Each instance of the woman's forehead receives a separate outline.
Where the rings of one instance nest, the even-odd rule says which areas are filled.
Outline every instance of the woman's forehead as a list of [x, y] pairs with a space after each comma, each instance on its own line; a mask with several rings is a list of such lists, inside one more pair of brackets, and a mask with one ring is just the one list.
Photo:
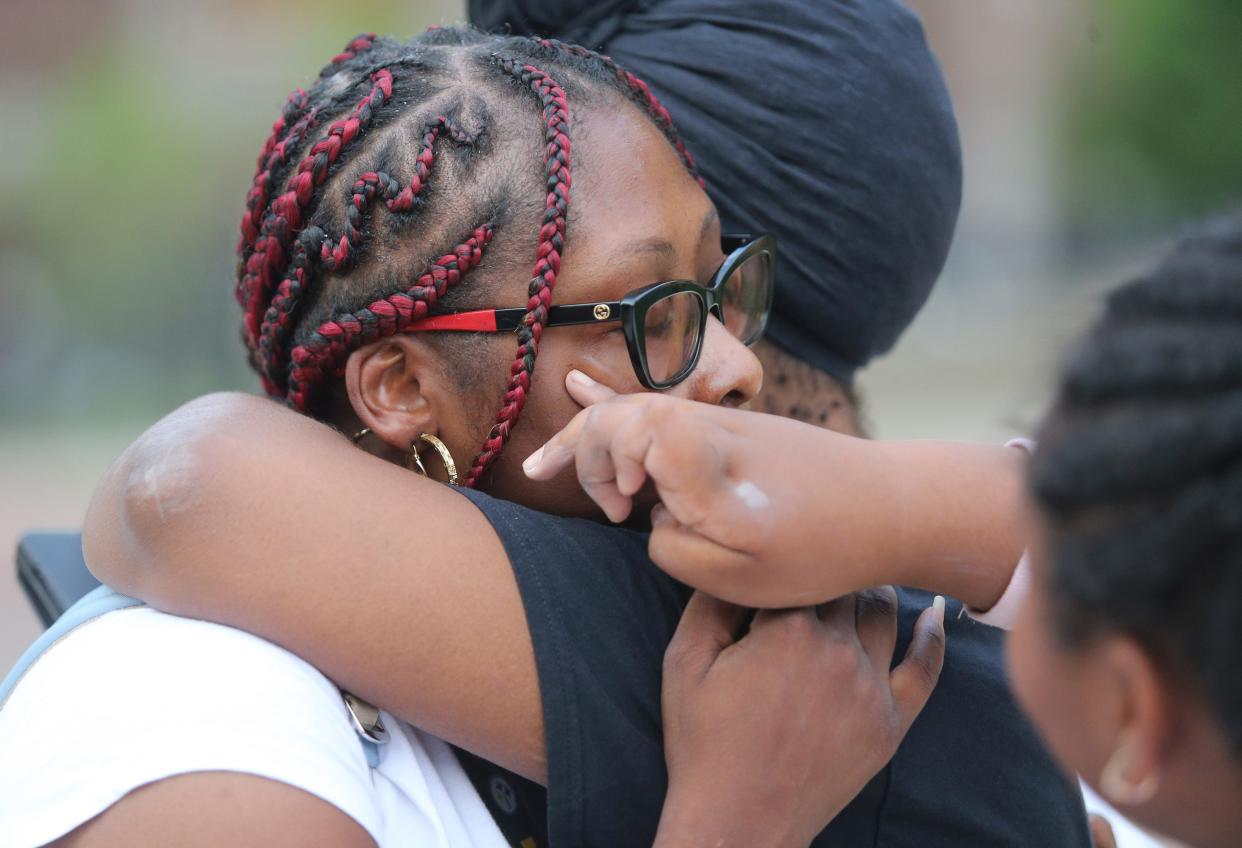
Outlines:
[[624, 109], [588, 111], [575, 122], [570, 206], [561, 290], [597, 284], [605, 277], [650, 274], [649, 282], [672, 277], [697, 277], [705, 242], [719, 248], [710, 238], [718, 229], [715, 210], [709, 198], [689, 173], [662, 133], [641, 113], [627, 104]]

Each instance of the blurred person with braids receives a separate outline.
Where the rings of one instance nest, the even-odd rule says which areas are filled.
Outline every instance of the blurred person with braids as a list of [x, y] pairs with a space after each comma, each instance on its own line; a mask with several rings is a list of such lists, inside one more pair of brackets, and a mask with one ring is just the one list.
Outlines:
[[[982, 558], [958, 574], [960, 592], [969, 598], [986, 585], [995, 599], [978, 617], [1014, 630], [1008, 649], [1014, 691], [1065, 769], [1083, 778], [1130, 819], [1196, 848], [1235, 846], [1242, 828], [1242, 691], [1237, 674], [1242, 638], [1242, 226], [1242, 215], [1217, 221], [1182, 241], [1152, 272], [1112, 292], [1097, 323], [1069, 357], [1025, 475], [1022, 451], [984, 445], [868, 442], [787, 421], [671, 399], [616, 395], [598, 384], [577, 392], [586, 410], [527, 463], [538, 480], [573, 462], [588, 491], [616, 519], [624, 516], [641, 484], [653, 480], [662, 498], [649, 546], [655, 562], [691, 585], [742, 604], [768, 606], [830, 599], [897, 564], [892, 577], [922, 583], [934, 575], [900, 552], [911, 532], [937, 523], [943, 532], [981, 517], [955, 485], [967, 474], [1007, 481], [1010, 517], [986, 519], [991, 530], [1003, 529], [1013, 551], [1029, 539], [1029, 553], [1006, 568], [990, 569]], [[843, 521], [885, 524], [856, 503], [887, 502], [902, 519], [887, 549], [857, 546], [836, 530]], [[823, 474], [852, 482], [840, 497], [807, 501], [801, 480]], [[827, 562], [815, 552], [831, 544], [844, 556]], [[935, 501], [925, 493], [940, 489], [939, 515], [923, 511]], [[772, 446], [761, 458], [747, 448], [757, 441]], [[965, 549], [955, 545], [943, 554], [960, 558]], [[756, 510], [756, 491], [769, 502]]]
[[[242, 504], [212, 500], [211, 479], [221, 473], [259, 493], [290, 520], [238, 523], [206, 540], [177, 532], [182, 557], [230, 555], [227, 537], [268, 560], [274, 581], [346, 538], [352, 564], [333, 558], [331, 581], [305, 571], [307, 591], [255, 632], [282, 632], [307, 602], [336, 630], [302, 629], [311, 659], [333, 654], [318, 670], [272, 643], [232, 629], [139, 607], [105, 613], [58, 640], [6, 684], [0, 711], [0, 829], [5, 845], [546, 845], [542, 790], [338, 691], [339, 683], [373, 690], [443, 735], [534, 777], [543, 778], [542, 728], [533, 652], [505, 545], [531, 545], [572, 560], [595, 546], [611, 578], [625, 584], [626, 557], [649, 569], [639, 534], [546, 516], [477, 492], [485, 481], [497, 492], [526, 477], [505, 469], [503, 452], [530, 394], [537, 401], [526, 438], [546, 436], [574, 405], [555, 381], [541, 393], [531, 377], [542, 338], [544, 367], [564, 374], [567, 359], [637, 388], [650, 383], [687, 397], [734, 405], [754, 395], [760, 368], [747, 348], [767, 319], [770, 241], [722, 242], [714, 212], [662, 108], [637, 82], [600, 57], [522, 38], [492, 38], [470, 30], [437, 30], [406, 43], [362, 35], [331, 61], [310, 91], [294, 91], [261, 154], [243, 217], [237, 295], [244, 312], [243, 335], [269, 396], [357, 432], [354, 441], [463, 485], [459, 492], [368, 456], [331, 428], [264, 400], [227, 398], [203, 401], [135, 450], [163, 457], [138, 476], [117, 468], [136, 509], [118, 516], [115, 503], [96, 503], [86, 545], [92, 563], [109, 561], [110, 530], [140, 533]], [[674, 629], [644, 647], [645, 656], [669, 664], [660, 703], [672, 718], [662, 742], [677, 768], [655, 818], [634, 826], [640, 844], [718, 843], [718, 836], [776, 845], [805, 845], [883, 764], [933, 688], [943, 655], [942, 608], [925, 611], [904, 660], [894, 667], [895, 601], [883, 592], [822, 607], [746, 615], [737, 607], [665, 588], [663, 618]], [[525, 306], [456, 310], [459, 292], [478, 305], [510, 301], [529, 278]], [[589, 499], [541, 491], [561, 513], [585, 509]], [[484, 445], [459, 478], [453, 458], [474, 441]], [[478, 415], [492, 394], [504, 397], [494, 426]], [[861, 738], [871, 742], [842, 770], [838, 752]], [[386, 578], [363, 565], [376, 556], [400, 566]], [[550, 306], [552, 287], [585, 304]], [[366, 609], [361, 619], [335, 606], [344, 597]], [[834, 722], [810, 722], [827, 703], [837, 709]], [[251, 545], [257, 527], [275, 548]], [[567, 228], [576, 247], [563, 263]]]
[[[410, 274], [444, 256], [407, 300], [368, 280], [375, 271], [406, 272], [380, 245], [359, 251], [346, 213], [325, 203], [303, 211], [299, 192], [351, 198], [343, 207], [378, 215], [355, 229], [365, 238], [384, 236], [385, 207], [412, 178], [387, 186], [368, 130], [313, 141], [318, 151], [293, 177], [257, 178], [241, 243], [246, 335], [269, 392], [353, 435], [367, 451], [452, 480], [447, 461], [485, 443], [465, 480], [498, 497], [430, 485], [388, 463], [375, 463], [324, 426], [252, 397], [214, 396], [188, 405], [150, 430], [116, 465], [98, 491], [86, 526], [87, 561], [111, 583], [170, 611], [239, 626], [294, 651], [342, 685], [430, 732], [549, 785], [547, 793], [475, 761], [476, 785], [511, 789], [483, 794], [498, 822], [524, 818], [554, 845], [650, 844], [660, 823], [661, 806], [686, 775], [661, 697], [661, 664], [689, 592], [650, 566], [645, 534], [535, 512], [602, 517], [571, 475], [535, 486], [526, 480], [519, 462], [577, 412], [570, 371], [587, 372], [621, 390], [666, 389], [664, 395], [735, 405], [753, 399], [758, 376], [739, 341], [754, 339], [729, 302], [702, 325], [702, 353], [687, 371], [652, 375], [633, 324], [610, 322], [624, 295], [654, 280], [712, 280], [762, 242], [731, 242], [724, 256], [710, 208], [674, 142], [634, 139], [630, 109], [590, 109], [573, 95], [569, 94], [575, 192], [565, 234], [548, 215], [568, 186], [568, 151], [546, 141], [520, 157], [494, 120], [486, 130], [440, 107], [461, 132], [441, 131], [414, 205], [421, 226], [391, 245], [409, 249], [427, 238], [464, 246], [448, 256], [433, 248]], [[1086, 845], [1081, 803], [1008, 702], [992, 631], [957, 619], [954, 605], [941, 687], [893, 760], [815, 843]], [[488, 278], [527, 274], [502, 225], [469, 240], [439, 231], [442, 215], [496, 191], [461, 192], [458, 179], [541, 157], [549, 162], [530, 219], [549, 233], [524, 254], [563, 264], [539, 266], [527, 308], [492, 310], [514, 300]], [[811, 725], [788, 724], [806, 745], [812, 731], [850, 739], [835, 761], [850, 763], [849, 779], [882, 769], [909, 710], [846, 708], [825, 697]], [[889, 67], [885, 45], [900, 42], [919, 67], [935, 69], [914, 17], [887, 3], [843, 20], [857, 37], [838, 58], [844, 75]], [[545, 41], [528, 45], [542, 70], [588, 65], [668, 124], [645, 84], [580, 49]], [[704, 751], [752, 763], [720, 741], [755, 736], [739, 731], [781, 700], [775, 694], [750, 704], [737, 687], [737, 729], [699, 737]], [[756, 771], [746, 793], [716, 799], [742, 817], [790, 793]], [[918, 659], [935, 628], [914, 625], [932, 598], [901, 591], [899, 651], [912, 631]], [[290, 170], [303, 154], [281, 140], [301, 122], [302, 97], [297, 94], [264, 159]], [[1011, 557], [1004, 537], [980, 539], [975, 526], [962, 561]], [[856, 604], [860, 629], [894, 603], [883, 593]], [[480, 425], [489, 392], [506, 395], [495, 430]], [[967, 486], [982, 508], [1006, 502], [992, 488]], [[906, 96], [944, 94], [938, 71]], [[492, 329], [518, 329], [523, 353], [514, 363], [511, 342]], [[686, 321], [676, 313], [653, 325], [658, 337]], [[743, 841], [749, 831], [725, 818], [713, 823]], [[301, 228], [303, 218], [334, 212], [338, 220]], [[1003, 770], [1000, 751], [1025, 763], [1021, 771]], [[717, 763], [700, 774], [752, 774]], [[555, 270], [557, 299], [547, 306], [548, 270]], [[425, 140], [429, 119], [421, 115], [410, 135]], [[461, 228], [472, 234], [491, 217], [473, 216]], [[467, 149], [447, 163], [435, 148]], [[896, 128], [909, 109], [885, 111]], [[526, 195], [500, 194], [513, 208]], [[541, 379], [529, 379], [537, 350]], [[987, 587], [967, 598], [985, 604]], [[371, 172], [378, 198], [366, 196]]]
[[1187, 238], [1151, 273], [1113, 292], [1099, 321], [1067, 362], [1056, 400], [1040, 431], [1030, 470], [1030, 490], [1037, 518], [1026, 597], [1014, 624], [1009, 653], [1015, 691], [1059, 760], [1081, 775], [1131, 819], [1196, 848], [1237, 846], [1242, 826], [1242, 556], [1242, 215], [1233, 215]]

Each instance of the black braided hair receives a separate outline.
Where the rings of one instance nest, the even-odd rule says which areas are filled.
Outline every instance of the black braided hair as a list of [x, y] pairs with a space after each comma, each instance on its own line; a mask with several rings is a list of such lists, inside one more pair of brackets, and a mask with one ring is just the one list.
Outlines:
[[1049, 529], [1050, 595], [1056, 627], [1066, 644], [1078, 644], [1103, 631], [1122, 631], [1142, 642], [1173, 676], [1186, 677], [1201, 687], [1233, 745], [1235, 756], [1242, 758], [1242, 492], [1242, 215], [1219, 221], [1185, 240], [1152, 272], [1112, 293], [1104, 314], [1066, 364], [1055, 405], [1044, 424], [1031, 470], [1031, 486]]

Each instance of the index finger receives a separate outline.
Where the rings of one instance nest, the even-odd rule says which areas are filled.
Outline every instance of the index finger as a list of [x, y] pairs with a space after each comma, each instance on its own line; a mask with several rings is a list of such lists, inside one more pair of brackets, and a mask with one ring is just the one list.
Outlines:
[[580, 370], [573, 369], [566, 376], [565, 383], [568, 394], [584, 408], [570, 422], [523, 462], [523, 468], [529, 478], [537, 480], [548, 480], [568, 465], [585, 424], [584, 414], [590, 407], [620, 396], [616, 391], [590, 377]]
[[719, 654], [738, 640], [749, 613], [747, 609], [718, 599], [702, 591], [695, 591], [685, 608], [675, 633], [666, 651], [666, 659], [675, 658], [680, 666], [699, 676], [706, 672]]
[[590, 408], [584, 408], [573, 417], [566, 425], [523, 461], [523, 470], [531, 480], [549, 480], [568, 465], [574, 454], [574, 449], [583, 431]]

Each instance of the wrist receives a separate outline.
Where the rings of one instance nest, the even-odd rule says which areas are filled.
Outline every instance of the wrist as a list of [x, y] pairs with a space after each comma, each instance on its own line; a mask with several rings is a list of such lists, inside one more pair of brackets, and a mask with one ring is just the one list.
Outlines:
[[776, 848], [803, 848], [810, 841], [782, 831], [791, 822], [774, 820], [771, 810], [754, 809], [749, 815], [746, 807], [755, 807], [728, 797], [726, 793], [716, 791], [722, 788], [718, 781], [700, 781], [697, 785], [702, 788], [698, 791], [679, 791], [671, 785], [662, 812], [653, 848], [753, 848], [756, 844]]
[[949, 595], [976, 609], [991, 609], [1008, 584], [1026, 544], [1025, 526], [1022, 520], [1022, 498], [1025, 458], [1021, 451], [1001, 446], [929, 441], [889, 443], [885, 449], [892, 474], [893, 533], [888, 555], [896, 583]]

